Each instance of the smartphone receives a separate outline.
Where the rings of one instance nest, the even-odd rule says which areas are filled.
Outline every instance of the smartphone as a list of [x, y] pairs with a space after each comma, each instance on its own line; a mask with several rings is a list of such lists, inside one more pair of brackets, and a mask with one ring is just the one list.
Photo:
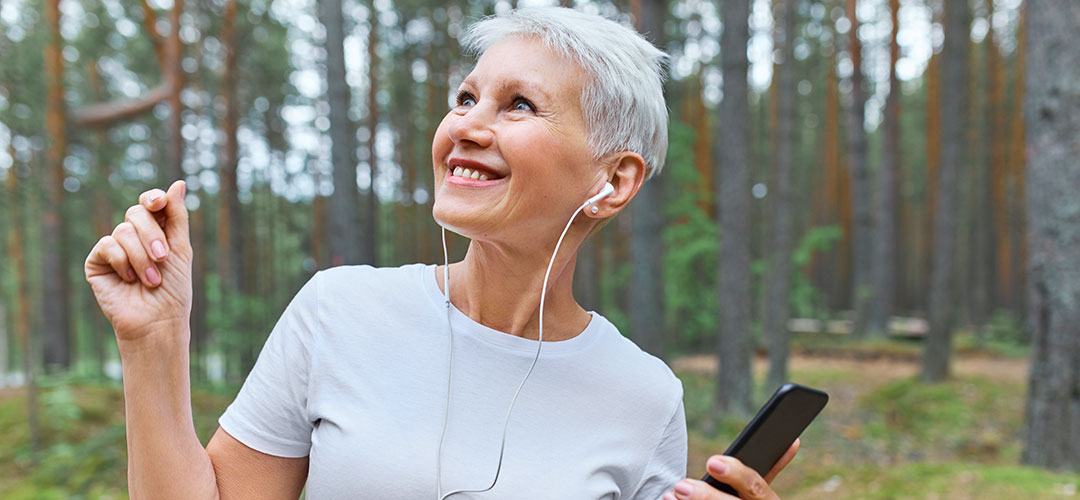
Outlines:
[[[828, 400], [828, 395], [823, 391], [793, 383], [787, 383], [780, 387], [736, 438], [724, 454], [735, 457], [764, 477], [824, 407]], [[734, 489], [706, 474], [701, 480], [730, 495], [739, 496]]]

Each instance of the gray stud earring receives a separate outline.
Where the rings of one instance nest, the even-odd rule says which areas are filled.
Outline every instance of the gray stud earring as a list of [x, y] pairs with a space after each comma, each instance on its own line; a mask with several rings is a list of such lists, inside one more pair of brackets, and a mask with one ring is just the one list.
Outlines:
[[599, 210], [599, 208], [595, 205], [593, 205], [591, 209], [591, 211], [593, 214], [597, 214]]

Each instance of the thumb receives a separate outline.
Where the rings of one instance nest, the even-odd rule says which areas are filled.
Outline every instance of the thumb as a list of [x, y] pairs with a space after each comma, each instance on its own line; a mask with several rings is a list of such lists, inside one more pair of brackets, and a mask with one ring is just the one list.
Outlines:
[[170, 246], [190, 245], [189, 232], [188, 212], [185, 204], [186, 182], [182, 180], [176, 180], [168, 189], [165, 196], [167, 200], [164, 210], [165, 218], [165, 224], [164, 229]]

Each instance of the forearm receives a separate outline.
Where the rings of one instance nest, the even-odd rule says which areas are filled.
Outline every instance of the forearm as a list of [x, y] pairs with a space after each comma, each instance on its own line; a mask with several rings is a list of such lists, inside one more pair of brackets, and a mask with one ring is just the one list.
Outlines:
[[218, 497], [215, 473], [208, 455], [199, 441], [194, 429], [191, 406], [188, 343], [189, 329], [185, 326], [176, 331], [144, 336], [137, 341], [124, 342], [119, 346], [122, 360], [128, 459], [129, 492], [132, 499], [214, 499]]

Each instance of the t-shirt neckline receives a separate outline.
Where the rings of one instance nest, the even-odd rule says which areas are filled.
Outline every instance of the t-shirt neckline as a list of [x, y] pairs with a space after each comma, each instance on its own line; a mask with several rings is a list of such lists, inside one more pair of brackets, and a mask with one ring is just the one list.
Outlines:
[[[539, 341], [524, 338], [494, 329], [478, 322], [469, 317], [451, 303], [450, 308], [451, 321], [455, 335], [460, 334], [479, 339], [502, 348], [535, 354], [537, 350]], [[541, 349], [541, 354], [560, 354], [574, 352], [584, 348], [602, 334], [602, 324], [603, 318], [590, 309], [590, 321], [584, 330], [574, 337], [566, 340], [558, 341], [544, 340]], [[437, 264], [427, 264], [423, 269], [422, 278], [423, 284], [428, 296], [441, 318], [445, 315], [445, 298], [438, 285], [436, 276]]]

